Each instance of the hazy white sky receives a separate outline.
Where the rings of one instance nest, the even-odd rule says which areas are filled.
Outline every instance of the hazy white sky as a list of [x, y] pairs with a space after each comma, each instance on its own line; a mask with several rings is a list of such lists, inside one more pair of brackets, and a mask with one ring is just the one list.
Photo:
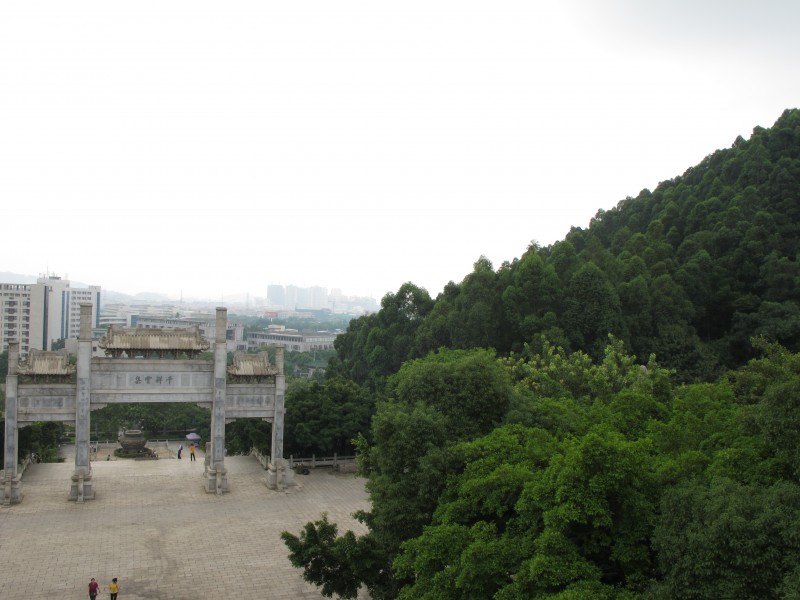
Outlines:
[[461, 281], [482, 254], [497, 266], [522, 254], [533, 239], [545, 246], [563, 238], [571, 226], [585, 227], [597, 210], [675, 176], [758, 125], [770, 127], [784, 109], [800, 106], [800, 2], [785, 1], [489, 0], [213, 1], [156, 0], [75, 2], [57, 1], [4, 2], [0, 7], [0, 197], [2, 204], [0, 270], [33, 275], [47, 271], [123, 293], [150, 291], [215, 299], [243, 292], [265, 296], [267, 283], [339, 287], [347, 295], [366, 294], [379, 298], [410, 280], [436, 296], [449, 280]]

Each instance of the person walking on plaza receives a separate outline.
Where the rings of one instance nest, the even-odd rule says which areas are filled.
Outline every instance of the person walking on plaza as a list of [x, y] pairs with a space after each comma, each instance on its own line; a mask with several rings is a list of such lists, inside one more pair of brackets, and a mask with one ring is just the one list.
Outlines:
[[196, 460], [195, 455], [195, 445], [193, 444], [191, 444], [189, 449], [190, 453], [190, 461], [194, 461]]
[[108, 587], [108, 590], [110, 594], [110, 600], [117, 600], [117, 595], [119, 591], [118, 578], [114, 577]]
[[99, 585], [95, 578], [91, 578], [91, 579], [88, 585], [89, 592], [89, 596], [90, 600], [96, 600], [97, 595], [99, 590]]
[[181, 460], [181, 456], [183, 448], [182, 444], [179, 444], [177, 452], [177, 458]]

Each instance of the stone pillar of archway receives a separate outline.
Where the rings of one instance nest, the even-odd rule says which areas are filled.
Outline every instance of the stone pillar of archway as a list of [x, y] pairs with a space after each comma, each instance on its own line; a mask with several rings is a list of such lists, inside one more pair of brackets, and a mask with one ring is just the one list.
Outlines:
[[284, 362], [284, 346], [276, 346], [276, 366], [278, 370], [275, 380], [275, 403], [274, 416], [272, 424], [271, 453], [269, 467], [269, 471], [267, 475], [267, 485], [273, 489], [284, 489], [289, 479], [286, 472], [287, 466], [283, 454], [284, 428], [284, 403], [285, 385]]
[[18, 382], [19, 342], [9, 342], [8, 353], [8, 370], [6, 378], [6, 386], [4, 444], [4, 455], [3, 504], [5, 506], [18, 503], [23, 499], [21, 480], [17, 467], [18, 461]]
[[226, 339], [227, 323], [227, 309], [223, 307], [217, 307], [216, 312], [214, 358], [214, 384], [212, 404], [211, 435], [211, 440], [206, 449], [205, 470], [205, 486], [206, 492], [220, 494], [229, 491], [226, 468], [224, 464], [225, 450], [225, 411], [227, 368], [227, 343]]
[[90, 458], [90, 418], [91, 384], [92, 328], [91, 326], [92, 304], [85, 303], [80, 305], [80, 331], [77, 348], [77, 371], [75, 437], [75, 468], [72, 475], [69, 499], [79, 502], [94, 498]]

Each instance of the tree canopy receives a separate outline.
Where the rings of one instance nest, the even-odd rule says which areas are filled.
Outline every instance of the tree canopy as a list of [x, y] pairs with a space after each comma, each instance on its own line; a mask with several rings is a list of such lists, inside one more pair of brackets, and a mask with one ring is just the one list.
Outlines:
[[495, 599], [672, 598], [800, 598], [800, 467], [798, 408], [800, 395], [800, 266], [800, 110], [786, 110], [771, 129], [755, 128], [749, 140], [738, 137], [731, 148], [717, 151], [681, 175], [597, 213], [586, 229], [575, 228], [549, 248], [533, 242], [521, 257], [496, 268], [482, 256], [461, 283], [450, 282], [435, 300], [411, 282], [385, 297], [380, 312], [357, 319], [337, 341], [331, 374], [362, 387], [375, 406], [370, 428], [355, 440], [372, 508], [356, 516], [369, 527], [367, 535], [340, 534], [325, 516], [298, 533], [284, 532], [291, 559], [326, 594], [354, 599], [362, 586], [375, 598]]
[[683, 381], [713, 381], [726, 370], [742, 365], [756, 355], [748, 340], [760, 335], [793, 351], [800, 350], [800, 263], [800, 207], [800, 110], [786, 110], [771, 129], [756, 127], [749, 140], [738, 138], [730, 148], [718, 150], [680, 176], [661, 182], [655, 190], [642, 190], [637, 196], [625, 198], [610, 210], [599, 210], [586, 229], [573, 227], [564, 239], [544, 248], [533, 242], [522, 256], [496, 268], [483, 256], [460, 283], [451, 282], [435, 300], [410, 282], [385, 297], [380, 312], [356, 319], [336, 342], [338, 373], [379, 391], [383, 382], [406, 360], [420, 357], [442, 346], [454, 349], [492, 348], [503, 354], [518, 350], [541, 334], [568, 351], [580, 350], [597, 359], [609, 332], [619, 337], [642, 363], [653, 353]]

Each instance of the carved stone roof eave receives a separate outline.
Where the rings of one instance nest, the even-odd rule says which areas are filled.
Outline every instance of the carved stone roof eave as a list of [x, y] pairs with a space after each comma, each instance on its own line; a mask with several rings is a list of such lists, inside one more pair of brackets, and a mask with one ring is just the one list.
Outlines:
[[123, 327], [112, 325], [105, 336], [98, 341], [98, 346], [104, 350], [134, 351], [152, 350], [165, 351], [207, 351], [210, 347], [210, 343], [203, 338], [197, 325], [179, 329], [152, 329]]
[[278, 368], [269, 363], [267, 352], [261, 352], [257, 354], [248, 354], [237, 352], [234, 355], [234, 364], [227, 367], [227, 373], [235, 377], [257, 377], [274, 376], [279, 374]]
[[71, 375], [76, 372], [76, 365], [69, 364], [69, 357], [67, 351], [64, 349], [56, 351], [43, 351], [32, 348], [29, 354], [27, 360], [21, 363], [18, 368], [18, 373], [22, 375], [31, 375], [66, 376]]

